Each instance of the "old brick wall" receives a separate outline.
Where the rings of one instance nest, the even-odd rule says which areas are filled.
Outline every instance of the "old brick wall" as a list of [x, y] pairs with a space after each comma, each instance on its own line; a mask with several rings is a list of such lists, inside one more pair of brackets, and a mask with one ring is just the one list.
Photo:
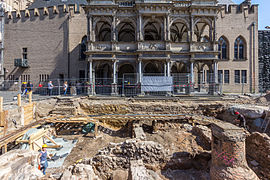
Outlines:
[[[53, 7], [45, 8], [29, 10], [29, 17], [28, 16], [28, 11], [21, 11], [18, 15], [14, 12], [10, 14], [6, 14], [5, 35], [5, 40], [4, 67], [7, 71], [5, 76], [7, 80], [10, 75], [14, 75], [14, 79], [18, 79], [22, 75], [30, 75], [30, 80], [36, 84], [40, 81], [40, 75], [44, 74], [49, 75], [50, 79], [55, 79], [59, 78], [59, 74], [63, 74], [64, 78], [68, 78], [68, 74], [77, 74], [77, 68], [74, 62], [78, 62], [79, 56], [76, 47], [86, 32], [86, 24], [85, 15], [81, 7], [71, 6], [59, 6], [57, 7]], [[22, 54], [23, 48], [27, 48], [27, 57], [29, 65], [29, 68], [19, 68], [14, 66], [14, 59], [23, 58]]]
[[268, 90], [270, 90], [270, 32], [269, 30], [265, 30], [263, 31], [259, 31], [259, 37], [258, 35], [259, 43], [259, 76], [260, 92], [265, 92]]
[[[253, 62], [253, 29], [252, 25], [255, 21], [255, 85], [256, 93], [258, 90], [258, 51], [257, 53], [258, 45], [258, 6], [254, 5], [250, 7], [243, 7], [242, 9], [237, 5], [233, 5], [229, 6], [224, 6], [218, 15], [217, 24], [216, 22], [217, 32], [217, 40], [223, 36], [227, 39], [229, 48], [228, 59], [224, 60], [221, 60], [218, 62], [219, 70], [230, 70], [230, 84], [223, 84], [223, 92], [242, 92], [242, 84], [235, 84], [235, 77], [234, 70], [247, 70], [247, 84], [244, 85], [244, 92], [247, 93], [251, 92], [252, 88], [250, 86], [251, 77], [253, 77], [253, 68], [251, 72], [251, 68], [253, 67], [252, 60]], [[240, 36], [245, 40], [246, 46], [246, 52], [244, 53], [246, 57], [244, 60], [234, 60], [234, 41]], [[243, 10], [247, 8], [247, 11]]]

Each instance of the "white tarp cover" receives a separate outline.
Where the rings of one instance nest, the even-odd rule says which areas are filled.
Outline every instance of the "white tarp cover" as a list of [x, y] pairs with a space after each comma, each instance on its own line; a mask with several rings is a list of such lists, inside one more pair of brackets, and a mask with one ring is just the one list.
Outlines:
[[143, 76], [142, 79], [141, 87], [141, 91], [146, 92], [159, 92], [163, 91], [167, 92], [168, 91], [172, 91], [173, 79], [173, 77], [159, 76]]

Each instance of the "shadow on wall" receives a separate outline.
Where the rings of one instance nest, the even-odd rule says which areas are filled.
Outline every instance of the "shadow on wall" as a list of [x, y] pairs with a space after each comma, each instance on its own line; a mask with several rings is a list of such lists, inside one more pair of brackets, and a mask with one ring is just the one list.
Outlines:
[[205, 179], [206, 180], [210, 179], [209, 172], [210, 171], [211, 153], [209, 152], [203, 152], [194, 156], [187, 152], [175, 152], [171, 158], [166, 164], [162, 170], [162, 175], [169, 179], [174, 179], [176, 178], [180, 180]]

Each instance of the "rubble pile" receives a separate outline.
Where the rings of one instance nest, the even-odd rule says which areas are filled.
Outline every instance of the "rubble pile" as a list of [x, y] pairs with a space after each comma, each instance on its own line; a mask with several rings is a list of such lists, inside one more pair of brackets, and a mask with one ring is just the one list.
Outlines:
[[211, 129], [206, 126], [198, 125], [197, 125], [192, 128], [192, 130], [193, 134], [197, 135], [198, 141], [201, 146], [205, 149], [207, 150], [211, 150], [211, 139], [212, 141]]
[[25, 180], [32, 179], [37, 179], [43, 177], [43, 174], [38, 169], [35, 165], [37, 165], [36, 159], [37, 161], [38, 152], [34, 151], [26, 150], [12, 150], [2, 155], [0, 159], [0, 179], [27, 179]]
[[99, 180], [98, 176], [96, 176], [93, 169], [91, 165], [87, 164], [76, 164], [78, 165], [71, 166], [65, 170], [61, 177], [61, 180], [78, 179], [98, 180]]
[[261, 175], [262, 179], [270, 179], [270, 138], [267, 134], [263, 134], [256, 132], [254, 133], [252, 133], [246, 140], [246, 151], [248, 156], [253, 160], [250, 164], [253, 166], [253, 170], [259, 175]]
[[130, 165], [130, 160], [142, 160], [144, 164], [149, 164], [158, 166], [162, 163], [164, 163], [165, 158], [164, 147], [156, 142], [148, 141], [143, 141], [135, 139], [131, 139], [121, 143], [112, 143], [107, 147], [99, 151], [99, 153], [92, 159], [92, 163], [96, 170], [97, 170], [101, 177], [109, 177], [113, 170], [119, 169], [128, 169]]
[[[146, 171], [145, 176], [154, 177], [158, 177], [158, 175], [152, 171], [146, 170], [144, 165], [148, 165], [152, 167], [159, 167], [165, 160], [165, 154], [162, 145], [155, 142], [149, 141], [143, 141], [136, 139], [132, 139], [119, 143], [112, 143], [107, 147], [103, 149], [99, 150], [98, 154], [92, 158], [83, 160], [78, 164], [68, 167], [64, 172], [62, 176], [62, 180], [72, 178], [84, 178], [94, 180], [99, 178], [104, 179], [118, 179], [115, 177], [119, 176], [114, 172], [121, 172], [125, 176], [129, 175], [133, 173], [134, 178], [132, 179], [137, 180], [139, 176], [135, 175], [137, 167]], [[135, 163], [138, 162], [138, 164]]]

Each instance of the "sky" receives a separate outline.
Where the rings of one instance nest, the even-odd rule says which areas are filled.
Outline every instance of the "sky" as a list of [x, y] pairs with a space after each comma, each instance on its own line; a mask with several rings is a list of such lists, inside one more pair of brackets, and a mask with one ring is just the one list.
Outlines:
[[[252, 4], [259, 4], [259, 25], [258, 29], [260, 30], [264, 30], [266, 26], [270, 26], [270, 0], [251, 0]], [[245, 0], [232, 0], [236, 3], [239, 4]]]

